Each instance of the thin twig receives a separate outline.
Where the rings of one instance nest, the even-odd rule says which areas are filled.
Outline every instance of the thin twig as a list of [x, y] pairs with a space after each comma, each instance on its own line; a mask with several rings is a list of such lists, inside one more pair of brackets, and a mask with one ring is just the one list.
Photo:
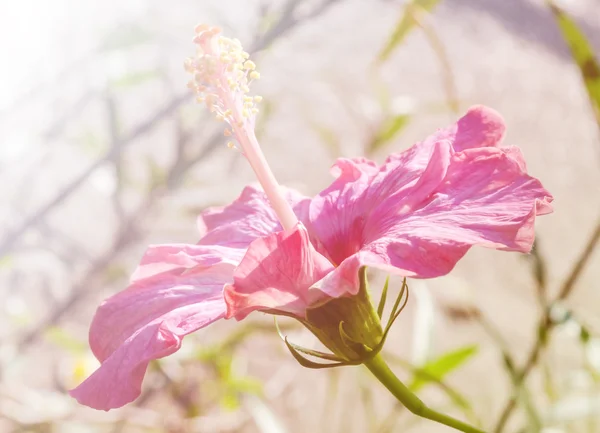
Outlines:
[[540, 357], [541, 353], [548, 343], [548, 337], [550, 332], [556, 324], [551, 317], [552, 308], [557, 304], [565, 300], [571, 293], [583, 270], [587, 264], [600, 238], [600, 220], [599, 220], [592, 235], [589, 239], [583, 251], [571, 271], [568, 277], [561, 287], [555, 299], [547, 305], [543, 312], [538, 325], [538, 336], [530, 352], [524, 365], [517, 375], [514, 382], [514, 392], [502, 411], [498, 421], [494, 430], [495, 433], [501, 433], [504, 429], [508, 420], [515, 408], [522, 388], [529, 374], [533, 369]]
[[[153, 129], [159, 121], [166, 118], [183, 103], [191, 100], [193, 95], [189, 92], [175, 97], [149, 119], [143, 122], [128, 135], [117, 141], [104, 155], [94, 162], [83, 172], [62, 189], [58, 194], [31, 215], [27, 217], [14, 229], [8, 233], [0, 243], [0, 258], [7, 254], [17, 240], [30, 228], [35, 226], [49, 213], [79, 189], [91, 175], [106, 162], [114, 160], [115, 156], [122, 152], [124, 147], [132, 143], [138, 138]], [[289, 0], [286, 4], [279, 20], [268, 32], [259, 37], [255, 38], [255, 42], [251, 44], [251, 52], [255, 53], [263, 50], [272, 44], [275, 40], [291, 30], [307, 18], [314, 18], [341, 0], [324, 0], [318, 7], [305, 17], [299, 18], [294, 17], [298, 4], [297, 0]]]
[[429, 14], [421, 8], [411, 8], [412, 17], [415, 22], [423, 31], [431, 47], [439, 59], [442, 72], [442, 80], [449, 108], [455, 113], [459, 113], [460, 107], [457, 88], [452, 66], [444, 45], [441, 39], [435, 30], [428, 17]]
[[112, 160], [116, 154], [121, 153], [124, 147], [132, 143], [141, 136], [154, 129], [158, 122], [166, 118], [185, 101], [191, 100], [191, 96], [187, 91], [185, 94], [179, 95], [174, 98], [159, 110], [150, 118], [142, 123], [132, 131], [129, 135], [118, 141], [105, 154], [90, 165], [87, 169], [74, 179], [67, 185], [55, 196], [31, 215], [24, 218], [22, 223], [15, 229], [7, 234], [0, 244], [0, 258], [7, 254], [17, 240], [30, 228], [37, 225], [44, 217], [62, 203], [83, 185], [92, 174], [105, 163]]

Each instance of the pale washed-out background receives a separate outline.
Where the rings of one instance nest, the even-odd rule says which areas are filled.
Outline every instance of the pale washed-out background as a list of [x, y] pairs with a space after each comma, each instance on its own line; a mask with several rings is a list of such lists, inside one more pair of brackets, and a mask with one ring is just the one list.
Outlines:
[[[0, 83], [0, 325], [0, 432], [369, 432], [384, 431], [391, 412], [396, 431], [449, 432], [394, 408], [392, 398], [359, 367], [330, 372], [303, 370], [287, 353], [268, 320], [256, 313], [251, 324], [219, 323], [187, 339], [181, 352], [154, 367], [146, 379], [144, 398], [137, 404], [107, 414], [80, 407], [64, 393], [97, 366], [84, 341], [96, 304], [122, 288], [147, 244], [196, 241], [195, 215], [205, 207], [230, 202], [253, 177], [242, 156], [226, 147], [218, 125], [188, 94], [182, 61], [194, 51], [190, 41], [197, 22], [217, 23], [249, 48], [256, 34], [277, 20], [288, 1], [126, 1], [27, 0], [0, 4], [0, 52], [4, 57]], [[266, 98], [259, 131], [262, 146], [280, 182], [312, 195], [330, 183], [329, 168], [336, 156], [361, 156], [383, 119], [381, 93], [388, 95], [392, 113], [411, 113], [408, 125], [372, 157], [379, 161], [458, 118], [446, 104], [445, 80], [452, 74], [461, 111], [478, 102], [502, 112], [509, 127], [505, 142], [522, 147], [530, 170], [555, 196], [555, 213], [538, 221], [539, 249], [546, 266], [551, 294], [563, 283], [593, 231], [600, 214], [600, 139], [581, 78], [543, 0], [444, 0], [426, 20], [443, 43], [451, 68], [443, 68], [425, 33], [415, 29], [380, 68], [374, 62], [401, 15], [404, 2], [391, 0], [298, 1], [295, 18], [267, 50], [254, 57], [263, 77], [252, 90]], [[476, 319], [457, 319], [455, 309], [477, 309], [501, 331], [518, 363], [522, 363], [535, 337], [539, 310], [530, 261], [519, 255], [474, 248], [448, 278], [410, 284], [414, 298], [397, 323], [386, 349], [416, 364], [467, 345], [477, 345], [478, 353], [444, 380], [468, 397], [483, 426], [492, 426], [512, 390], [497, 347]], [[544, 362], [551, 374], [556, 396], [544, 389], [541, 370], [533, 372], [530, 382], [538, 408], [546, 422], [562, 431], [594, 431], [600, 424], [600, 387], [583, 371], [584, 355], [571, 321], [556, 331]], [[591, 331], [600, 330], [600, 252], [591, 257], [566, 304]], [[600, 54], [600, 5], [597, 0], [574, 0], [563, 2]], [[235, 343], [232, 358], [214, 355], [221, 340], [243, 326], [260, 327], [262, 332]], [[431, 404], [456, 415], [462, 415], [435, 386], [427, 386], [421, 395]], [[288, 332], [297, 342], [312, 342], [305, 332], [295, 329]], [[508, 427], [515, 432], [525, 416], [520, 410]], [[398, 366], [401, 377], [411, 377]]]

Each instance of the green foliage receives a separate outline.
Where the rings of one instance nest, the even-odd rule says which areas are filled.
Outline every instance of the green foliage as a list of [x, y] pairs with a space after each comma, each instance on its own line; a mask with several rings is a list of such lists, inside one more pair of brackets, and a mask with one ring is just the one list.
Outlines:
[[[384, 354], [389, 360], [410, 372], [413, 376], [413, 384], [417, 381], [417, 389], [409, 388], [415, 392], [422, 387], [431, 384], [438, 387], [441, 391], [445, 393], [451, 402], [462, 411], [466, 418], [475, 424], [480, 425], [481, 423], [474, 412], [468, 399], [457, 390], [444, 382], [442, 378], [446, 375], [460, 366], [476, 352], [476, 346], [468, 346], [453, 352], [448, 353], [422, 367], [415, 366], [403, 359], [388, 353]], [[440, 374], [441, 368], [435, 366], [429, 371], [426, 366], [440, 363], [445, 366], [446, 371]], [[462, 361], [457, 364], [457, 359]], [[449, 361], [444, 362], [444, 359], [449, 359]], [[453, 365], [454, 368], [447, 369]]]
[[0, 257], [0, 269], [4, 268], [8, 268], [13, 264], [14, 260], [13, 256], [9, 255], [5, 255], [5, 256]]
[[441, 380], [447, 375], [460, 367], [475, 355], [478, 349], [476, 345], [470, 345], [446, 353], [437, 358], [430, 361], [423, 365], [420, 372], [416, 372], [412, 382], [408, 387], [413, 391], [417, 391], [429, 382], [433, 380]]
[[380, 129], [378, 130], [373, 139], [369, 144], [366, 151], [369, 155], [377, 151], [393, 140], [408, 124], [411, 118], [410, 114], [399, 114], [386, 119], [382, 124]]
[[598, 123], [600, 123], [600, 67], [598, 60], [595, 56], [591, 45], [582, 31], [573, 19], [569, 17], [566, 13], [553, 2], [549, 0], [548, 2], [562, 34], [569, 47], [572, 56], [579, 68], [593, 109]]
[[262, 138], [262, 135], [266, 127], [269, 123], [272, 117], [275, 112], [275, 105], [273, 101], [269, 99], [263, 99], [259, 107], [260, 111], [260, 115], [257, 117], [255, 130], [258, 138]]
[[330, 153], [334, 157], [339, 157], [341, 154], [341, 145], [338, 137], [335, 131], [323, 125], [317, 123], [313, 123], [312, 126], [313, 129], [322, 141], [326, 146]]
[[87, 343], [77, 338], [64, 329], [59, 327], [50, 327], [45, 332], [45, 336], [47, 340], [62, 349], [72, 354], [78, 355], [87, 351]]
[[404, 40], [417, 23], [415, 18], [417, 14], [431, 12], [439, 2], [441, 0], [411, 0], [405, 7], [401, 16], [392, 34], [377, 58], [379, 62], [383, 62], [387, 60], [391, 54]]

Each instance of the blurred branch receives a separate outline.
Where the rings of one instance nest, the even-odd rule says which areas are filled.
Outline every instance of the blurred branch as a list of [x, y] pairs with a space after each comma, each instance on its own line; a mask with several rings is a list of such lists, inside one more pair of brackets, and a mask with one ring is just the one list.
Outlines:
[[377, 62], [382, 63], [386, 61], [397, 47], [405, 40], [406, 36], [410, 33], [417, 23], [415, 19], [417, 13], [431, 13], [440, 0], [410, 0], [404, 3], [404, 8], [399, 20], [396, 25], [392, 34], [384, 47], [378, 55]]
[[[124, 173], [123, 171], [122, 156], [123, 155], [122, 148], [117, 147], [117, 150], [111, 159], [114, 168], [116, 183], [114, 191], [112, 195], [112, 200], [115, 212], [119, 220], [122, 220], [125, 216], [123, 205], [120, 200], [124, 181], [123, 177]], [[111, 143], [113, 147], [119, 142], [119, 135], [118, 114], [114, 96], [112, 91], [107, 87], [105, 97], [106, 110], [108, 129]]]
[[[166, 118], [182, 104], [193, 99], [190, 91], [176, 96], [148, 119], [135, 128], [131, 133], [115, 142], [108, 152], [90, 165], [87, 169], [68, 184], [55, 196], [31, 215], [24, 218], [17, 227], [4, 236], [0, 244], [0, 258], [8, 253], [18, 239], [29, 229], [35, 226], [49, 213], [73, 194], [90, 176], [94, 172], [105, 163], [112, 161], [129, 145], [141, 136], [154, 129], [157, 123]], [[315, 9], [304, 17], [298, 18], [294, 16], [299, 2], [290, 0], [286, 4], [280, 17], [273, 27], [263, 35], [255, 38], [255, 42], [251, 44], [251, 52], [258, 52], [266, 48], [277, 39], [297, 26], [307, 19], [311, 19], [323, 13], [331, 6], [342, 0], [325, 0]]]
[[73, 116], [77, 116], [98, 96], [98, 92], [95, 90], [87, 90], [83, 95], [79, 97], [75, 103], [64, 112], [49, 126], [43, 134], [45, 138], [50, 140], [59, 137], [64, 131], [69, 124]]
[[431, 47], [435, 53], [440, 63], [444, 90], [449, 108], [455, 113], [460, 112], [460, 107], [457, 88], [451, 63], [442, 40], [437, 33], [429, 18], [429, 13], [422, 8], [415, 8], [413, 11], [411, 8], [412, 18], [415, 22], [423, 31]]
[[556, 324], [551, 315], [553, 307], [565, 300], [571, 293], [583, 270], [588, 263], [591, 256], [600, 238], [600, 218], [596, 225], [595, 229], [567, 278], [561, 287], [555, 299], [547, 305], [543, 312], [537, 327], [538, 332], [536, 341], [531, 349], [524, 365], [518, 372], [514, 380], [514, 389], [513, 394], [502, 411], [498, 421], [494, 430], [495, 433], [501, 433], [504, 429], [508, 420], [515, 408], [523, 386], [528, 376], [535, 366], [540, 357], [541, 352], [548, 344], [549, 334]]
[[565, 299], [569, 296], [587, 263], [600, 239], [600, 218], [597, 223], [594, 231], [588, 241], [581, 255], [577, 261], [570, 274], [561, 287], [558, 295], [556, 301], [560, 301]]
[[182, 103], [191, 99], [191, 95], [187, 91], [185, 94], [179, 95], [174, 98], [147, 120], [143, 122], [137, 127], [127, 136], [115, 142], [109, 151], [90, 165], [86, 170], [61, 189], [61, 191], [49, 201], [28, 217], [25, 217], [19, 226], [15, 229], [7, 234], [0, 243], [0, 257], [6, 255], [17, 240], [29, 229], [35, 226], [50, 212], [72, 195], [79, 187], [85, 183], [92, 173], [104, 164], [113, 160], [118, 153], [122, 152], [124, 148], [132, 143], [138, 138], [152, 130], [159, 121], [163, 120], [182, 104]]
[[278, 39], [302, 22], [315, 18], [327, 11], [333, 5], [343, 0], [324, 0], [315, 8], [312, 11], [301, 17], [296, 17], [296, 11], [300, 2], [296, 0], [288, 0], [283, 7], [279, 20], [261, 37], [257, 38], [251, 46], [251, 51], [255, 52], [262, 50], [271, 44], [274, 40]]

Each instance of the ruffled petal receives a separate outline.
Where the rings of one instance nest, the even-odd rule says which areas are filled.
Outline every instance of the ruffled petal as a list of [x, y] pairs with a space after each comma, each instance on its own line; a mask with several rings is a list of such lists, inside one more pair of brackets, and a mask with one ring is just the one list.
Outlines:
[[332, 270], [333, 266], [321, 255], [316, 251], [310, 242], [306, 229], [300, 223], [293, 232], [280, 231], [254, 241], [251, 245], [234, 275], [234, 283], [225, 287], [224, 294], [227, 305], [227, 318], [234, 317], [239, 321], [255, 310], [273, 310], [303, 318], [307, 307], [324, 298], [326, 294], [318, 290], [309, 290], [312, 285]]
[[400, 275], [429, 278], [447, 274], [473, 244], [503, 250], [527, 252], [531, 249], [534, 238], [534, 223], [536, 215], [550, 212], [552, 197], [543, 187], [539, 181], [527, 174], [513, 154], [509, 154], [500, 149], [487, 147], [469, 149], [453, 155], [443, 180], [428, 197], [418, 202], [407, 200], [408, 206], [398, 213], [390, 212], [385, 206], [398, 208], [399, 204], [386, 201], [370, 216], [365, 234], [369, 244], [364, 248], [371, 253], [369, 257], [380, 257], [376, 260], [378, 266], [393, 266]]
[[376, 172], [374, 168], [376, 164], [363, 159], [355, 160], [342, 158], [337, 160], [331, 170], [336, 177], [331, 186], [322, 192], [311, 201], [309, 207], [310, 231], [318, 241], [318, 247], [334, 264], [339, 264], [342, 259], [361, 248], [362, 242], [360, 235], [363, 228], [365, 211], [363, 207], [365, 200], [363, 196]]
[[[329, 187], [311, 201], [309, 213], [311, 234], [322, 242], [319, 248], [333, 263], [338, 264], [359, 251], [372, 241], [372, 219], [391, 217], [398, 214], [404, 214], [432, 194], [444, 177], [454, 154], [468, 149], [491, 148], [498, 146], [505, 132], [505, 125], [501, 116], [493, 110], [482, 106], [474, 106], [453, 125], [441, 130], [403, 152], [391, 155], [379, 169], [372, 163], [367, 163], [363, 160], [339, 160], [333, 168], [339, 177]], [[517, 151], [508, 148], [506, 154], [524, 166], [524, 162]]]
[[179, 349], [183, 337], [225, 316], [226, 308], [222, 292], [224, 284], [232, 281], [233, 271], [243, 253], [232, 249], [187, 245], [163, 245], [150, 247], [134, 277], [132, 284], [125, 290], [108, 299], [98, 308], [90, 329], [90, 347], [102, 365], [79, 386], [70, 392], [80, 403], [98, 409], [107, 410], [120, 407], [136, 399], [140, 394], [143, 377], [150, 361], [170, 355]]
[[506, 126], [502, 116], [496, 111], [488, 107], [478, 105], [470, 108], [464, 116], [454, 125], [439, 132], [446, 138], [450, 140], [455, 151], [459, 152], [466, 149], [484, 147], [495, 147], [499, 146], [505, 134]]
[[[211, 208], [201, 213], [198, 219], [198, 226], [202, 237], [198, 244], [207, 245], [220, 245], [238, 248], [247, 248], [250, 243], [256, 239], [281, 230], [281, 226], [276, 215], [263, 191], [253, 186], [247, 186], [233, 203], [227, 206]], [[281, 187], [288, 201], [292, 206], [296, 215], [300, 221], [307, 221], [307, 216], [309, 199], [293, 189]]]

